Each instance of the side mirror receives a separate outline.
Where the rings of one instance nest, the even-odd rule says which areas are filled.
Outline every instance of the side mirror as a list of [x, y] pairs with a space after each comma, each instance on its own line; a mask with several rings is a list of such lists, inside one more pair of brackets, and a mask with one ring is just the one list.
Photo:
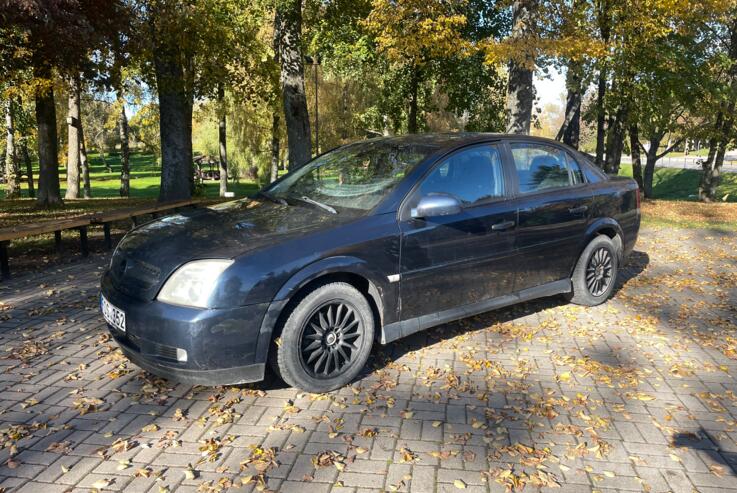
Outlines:
[[411, 218], [426, 218], [459, 214], [462, 210], [462, 206], [459, 200], [450, 194], [440, 193], [435, 193], [422, 197], [416, 207], [411, 209]]

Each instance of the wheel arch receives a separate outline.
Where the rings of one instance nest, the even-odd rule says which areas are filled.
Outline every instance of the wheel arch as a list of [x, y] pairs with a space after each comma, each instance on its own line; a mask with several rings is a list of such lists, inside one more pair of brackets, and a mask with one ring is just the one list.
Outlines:
[[354, 287], [365, 296], [370, 306], [376, 321], [376, 333], [379, 333], [385, 317], [385, 308], [384, 295], [386, 288], [386, 283], [382, 283], [378, 274], [370, 270], [365, 261], [354, 257], [335, 257], [321, 260], [307, 266], [292, 276], [280, 289], [269, 306], [262, 322], [257, 343], [257, 357], [266, 361], [270, 348], [271, 342], [277, 337], [286, 318], [296, 304], [308, 293], [320, 286], [332, 282], [344, 282]]
[[571, 267], [570, 271], [571, 275], [578, 259], [585, 248], [597, 235], [607, 235], [614, 243], [617, 248], [618, 256], [617, 260], [622, 264], [624, 252], [624, 236], [622, 228], [617, 221], [611, 218], [599, 218], [592, 222], [587, 229], [582, 242], [579, 246], [576, 261]]

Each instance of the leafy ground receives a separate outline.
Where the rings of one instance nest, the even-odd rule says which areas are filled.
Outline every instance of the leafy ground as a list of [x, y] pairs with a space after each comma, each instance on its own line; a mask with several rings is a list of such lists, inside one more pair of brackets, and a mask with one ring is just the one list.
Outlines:
[[[562, 487], [562, 491], [737, 492], [737, 233], [647, 226], [620, 279], [613, 300], [592, 309], [573, 306], [556, 297], [491, 312], [426, 331], [375, 350], [364, 374], [349, 387], [327, 394], [306, 394], [276, 381], [238, 387], [196, 388], [156, 378], [138, 369], [121, 354], [99, 315], [97, 293], [100, 273], [108, 261], [107, 253], [26, 275], [0, 285], [0, 487], [23, 493], [43, 491], [142, 491], [192, 493], [231, 491], [327, 492], [342, 493], [397, 491], [438, 492], [557, 491], [539, 487]], [[427, 292], [428, 300], [443, 293]]]

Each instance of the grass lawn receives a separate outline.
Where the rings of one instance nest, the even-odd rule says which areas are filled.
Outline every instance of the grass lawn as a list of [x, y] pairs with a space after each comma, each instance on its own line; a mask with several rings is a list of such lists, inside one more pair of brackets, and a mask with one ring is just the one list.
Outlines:
[[[158, 199], [160, 185], [160, 168], [156, 163], [155, 155], [136, 152], [132, 152], [130, 156], [130, 199]], [[99, 154], [90, 153], [90, 174], [92, 194], [93, 198], [119, 198], [120, 176], [120, 156], [116, 154], [107, 155], [105, 160], [113, 171], [107, 170]], [[238, 198], [252, 194], [258, 190], [256, 184], [250, 181], [242, 181], [236, 184], [229, 182], [229, 190], [234, 192]], [[205, 181], [205, 198], [217, 198], [219, 194], [219, 181]], [[61, 166], [60, 171], [61, 194], [63, 198], [66, 190], [66, 177], [65, 168]], [[22, 196], [27, 197], [27, 187], [25, 179], [22, 183]], [[34, 173], [34, 179], [38, 180], [38, 168], [35, 164]], [[0, 193], [0, 198], [4, 198], [4, 187]], [[1, 203], [0, 208], [4, 208]]]
[[[691, 169], [661, 168], [656, 168], [653, 183], [654, 199], [679, 200], [688, 200], [695, 201], [700, 179], [700, 171]], [[720, 199], [726, 196], [726, 202], [737, 202], [737, 173], [722, 173], [720, 186], [717, 191]], [[632, 166], [628, 164], [623, 164], [620, 169], [620, 175], [632, 177]]]

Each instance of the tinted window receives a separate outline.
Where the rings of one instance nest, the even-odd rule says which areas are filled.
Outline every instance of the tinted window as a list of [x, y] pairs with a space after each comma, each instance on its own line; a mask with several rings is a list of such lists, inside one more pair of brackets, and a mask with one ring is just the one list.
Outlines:
[[331, 206], [367, 210], [377, 205], [411, 169], [437, 149], [436, 148], [419, 144], [407, 144], [390, 140], [360, 142], [339, 148], [322, 155], [287, 175], [284, 179], [265, 190], [275, 197], [286, 200], [308, 198]]
[[448, 193], [453, 195], [466, 205], [477, 203], [492, 198], [502, 197], [504, 192], [503, 171], [499, 151], [494, 146], [477, 146], [454, 154], [437, 167], [433, 171], [422, 183], [419, 190], [418, 198], [433, 193]]
[[585, 182], [581, 169], [578, 163], [574, 159], [570, 154], [566, 154], [567, 161], [569, 169], [570, 169], [574, 184], [581, 184]]
[[538, 144], [519, 143], [510, 145], [520, 185], [520, 192], [525, 193], [552, 188], [569, 186], [571, 184], [566, 159], [564, 152], [556, 148]]

